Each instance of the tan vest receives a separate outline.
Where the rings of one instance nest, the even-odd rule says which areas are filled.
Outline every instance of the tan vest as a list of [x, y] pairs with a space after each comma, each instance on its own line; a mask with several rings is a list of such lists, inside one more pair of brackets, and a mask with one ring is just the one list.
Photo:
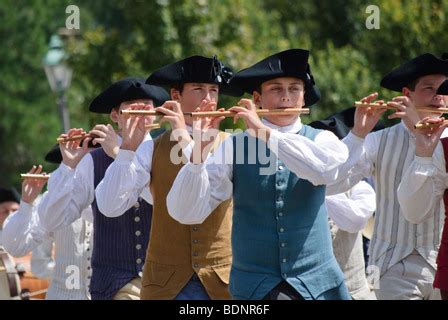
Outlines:
[[[167, 210], [166, 198], [183, 163], [176, 165], [170, 160], [170, 152], [177, 142], [170, 140], [171, 131], [167, 131], [154, 141], [154, 150], [152, 164], [150, 189], [153, 196], [153, 209], [150, 239], [143, 272], [141, 298], [145, 300], [162, 299], [174, 299], [181, 290], [188, 282], [194, 273], [197, 274], [211, 299], [231, 299], [228, 287], [232, 259], [231, 248], [232, 200], [223, 201], [201, 225], [183, 225], [171, 218]], [[220, 133], [215, 143], [214, 148], [222, 142], [228, 135]]]

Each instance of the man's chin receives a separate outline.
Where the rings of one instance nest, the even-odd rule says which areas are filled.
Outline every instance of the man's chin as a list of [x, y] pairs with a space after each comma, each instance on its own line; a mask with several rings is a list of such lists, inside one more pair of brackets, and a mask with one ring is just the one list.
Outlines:
[[266, 117], [265, 116], [266, 120], [267, 120], [272, 123], [279, 126], [286, 126], [291, 124], [297, 121], [298, 115], [294, 115], [288, 114], [290, 115], [278, 115]]

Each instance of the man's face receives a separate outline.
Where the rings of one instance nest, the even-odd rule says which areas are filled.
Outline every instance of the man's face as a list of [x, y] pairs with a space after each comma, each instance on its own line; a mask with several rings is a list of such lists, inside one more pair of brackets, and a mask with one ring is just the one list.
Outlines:
[[0, 205], [0, 230], [3, 224], [3, 223], [10, 214], [19, 209], [19, 205], [17, 202], [11, 201], [5, 201], [7, 202], [2, 202]]
[[[198, 107], [202, 100], [213, 102], [218, 102], [219, 86], [215, 84], [203, 83], [184, 83], [182, 93], [175, 89], [171, 90], [172, 99], [177, 101], [181, 104], [182, 112], [192, 112]], [[186, 117], [185, 120], [187, 124], [191, 125], [192, 121], [191, 117]]]
[[[420, 78], [417, 82], [414, 91], [410, 90], [406, 91], [416, 107], [428, 107], [435, 108], [446, 107], [448, 102], [448, 96], [437, 95], [437, 91], [439, 87], [447, 78], [445, 75], [428, 75]], [[434, 116], [434, 114], [422, 114], [424, 116]]]
[[[301, 79], [290, 77], [284, 77], [280, 78], [276, 78], [262, 83], [261, 88], [261, 94], [255, 91], [253, 95], [254, 102], [263, 109], [301, 108], [304, 106], [304, 83]], [[277, 116], [269, 116], [265, 117], [267, 120], [276, 125], [283, 126], [289, 125], [297, 121], [298, 115], [285, 115], [280, 116], [276, 115]]]
[[117, 125], [119, 129], [123, 128], [125, 119], [124, 115], [119, 112], [122, 110], [127, 109], [133, 105], [134, 104], [142, 104], [149, 105], [154, 107], [154, 104], [152, 99], [138, 99], [136, 100], [128, 101], [121, 103], [121, 104], [118, 110], [114, 109], [111, 112], [110, 117], [113, 122], [117, 123]]

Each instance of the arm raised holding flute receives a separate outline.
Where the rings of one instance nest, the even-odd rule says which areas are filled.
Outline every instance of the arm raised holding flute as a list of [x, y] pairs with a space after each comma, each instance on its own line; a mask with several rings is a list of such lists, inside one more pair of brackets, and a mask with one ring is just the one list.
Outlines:
[[[444, 121], [438, 119], [446, 110], [447, 104], [446, 97], [436, 92], [438, 88], [448, 77], [448, 61], [441, 59], [430, 53], [425, 53], [398, 66], [382, 79], [381, 86], [400, 94], [391, 101], [373, 106], [361, 106], [356, 109], [354, 130], [343, 140], [350, 150], [349, 160], [340, 169], [341, 179], [327, 189], [333, 193], [344, 191], [362, 178], [373, 176], [377, 198], [377, 208], [375, 214], [375, 226], [369, 249], [369, 267], [381, 271], [375, 290], [378, 300], [401, 299], [440, 299], [440, 292], [432, 287], [436, 267], [436, 259], [443, 220], [440, 185], [445, 174], [445, 159], [438, 135], [444, 131], [441, 125], [440, 131], [416, 129], [415, 125], [421, 121], [425, 123]], [[397, 111], [389, 116], [389, 119], [402, 119], [398, 124], [379, 131], [369, 133], [382, 112], [391, 107]], [[402, 269], [425, 268], [428, 272], [427, 276], [415, 273], [402, 273]], [[376, 94], [361, 102], [368, 104], [373, 104]], [[432, 137], [427, 136], [432, 131], [437, 134]], [[432, 157], [426, 157], [433, 151]], [[409, 176], [414, 176], [412, 183]]]

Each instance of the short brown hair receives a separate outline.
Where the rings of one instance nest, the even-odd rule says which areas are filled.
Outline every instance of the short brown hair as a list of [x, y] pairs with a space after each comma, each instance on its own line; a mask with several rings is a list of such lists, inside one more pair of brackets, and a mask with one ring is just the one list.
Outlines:
[[407, 85], [405, 87], [412, 91], [415, 91], [416, 86], [418, 82], [420, 79], [421, 78], [417, 78]]
[[171, 88], [176, 90], [180, 92], [182, 94], [184, 88], [184, 84], [182, 83], [180, 84], [173, 84], [171, 87]]

